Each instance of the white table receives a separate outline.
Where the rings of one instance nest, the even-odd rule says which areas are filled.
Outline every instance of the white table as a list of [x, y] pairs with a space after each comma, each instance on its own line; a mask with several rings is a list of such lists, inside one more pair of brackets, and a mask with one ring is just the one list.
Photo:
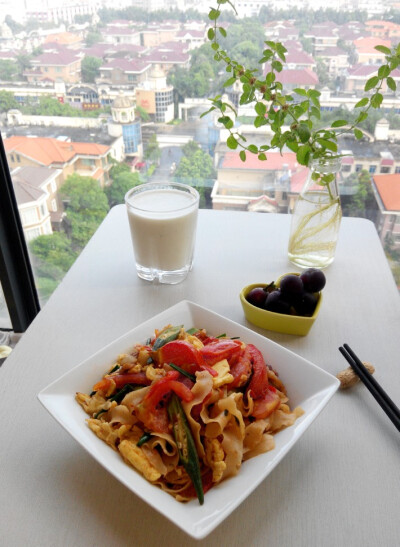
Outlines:
[[[339, 391], [294, 448], [253, 494], [207, 538], [197, 543], [131, 493], [101, 467], [52, 419], [35, 397], [41, 389], [112, 340], [181, 299], [189, 299], [250, 327], [244, 317], [238, 297], [241, 287], [251, 282], [270, 282], [283, 272], [294, 271], [286, 256], [290, 217], [279, 215], [201, 210], [194, 268], [186, 282], [175, 286], [154, 286], [136, 278], [125, 206], [116, 206], [110, 213], [54, 294], [0, 369], [1, 463], [1, 544], [6, 547], [105, 546], [176, 546], [202, 544], [209, 546], [312, 546], [391, 547], [400, 544], [400, 438], [398, 432], [361, 383], [350, 391]], [[360, 356], [376, 365], [376, 377], [396, 402], [400, 403], [400, 300], [373, 225], [367, 220], [343, 219], [335, 263], [326, 270], [327, 282], [320, 316], [306, 338], [258, 331], [334, 374], [348, 365], [336, 348], [347, 341]]]

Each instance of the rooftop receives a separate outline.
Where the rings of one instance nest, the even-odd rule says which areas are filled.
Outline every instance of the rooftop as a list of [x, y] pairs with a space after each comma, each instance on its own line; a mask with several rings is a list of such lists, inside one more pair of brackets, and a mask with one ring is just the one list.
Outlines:
[[400, 212], [400, 174], [388, 174], [386, 175], [375, 175], [373, 178], [375, 185], [380, 197], [386, 211], [396, 211]]

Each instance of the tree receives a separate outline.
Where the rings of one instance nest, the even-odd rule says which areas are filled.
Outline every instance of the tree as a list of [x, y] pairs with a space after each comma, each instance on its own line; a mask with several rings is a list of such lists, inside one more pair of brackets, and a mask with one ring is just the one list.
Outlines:
[[16, 109], [19, 108], [19, 104], [14, 97], [13, 93], [5, 91], [6, 90], [0, 90], [0, 113], [5, 113], [12, 109]]
[[150, 137], [144, 153], [144, 158], [148, 160], [153, 163], [158, 163], [161, 157], [161, 151], [158, 144], [157, 137], [155, 133], [153, 133]]
[[75, 260], [78, 253], [71, 250], [71, 243], [65, 233], [59, 232], [55, 232], [52, 234], [39, 236], [29, 243], [29, 247], [32, 263], [35, 273], [35, 277], [39, 294], [42, 301], [47, 299], [55, 289]]
[[0, 81], [5, 82], [14, 80], [18, 73], [18, 68], [15, 62], [13, 61], [0, 59]]
[[102, 64], [102, 60], [99, 58], [90, 56], [86, 56], [82, 59], [81, 66], [81, 71], [82, 81], [88, 83], [94, 83], [96, 78], [100, 76], [100, 72], [99, 69]]
[[189, 141], [182, 149], [183, 155], [175, 172], [175, 178], [179, 181], [194, 186], [198, 191], [200, 195], [200, 206], [204, 208], [208, 206], [212, 189], [213, 181], [216, 177], [216, 174], [211, 156], [202, 150], [199, 144], [193, 141]]
[[353, 179], [356, 185], [356, 192], [351, 198], [347, 200], [347, 204], [343, 207], [344, 213], [347, 216], [366, 218], [371, 220], [375, 220], [377, 209], [377, 205], [371, 183], [371, 176], [369, 172], [365, 170], [363, 170], [358, 173], [349, 176], [347, 181], [351, 178]]
[[108, 201], [105, 193], [100, 187], [97, 181], [90, 177], [81, 176], [77, 174], [74, 174], [69, 176], [60, 189], [61, 198], [66, 202], [66, 213], [67, 233], [70, 237], [72, 242], [73, 248], [80, 250], [84, 247], [105, 217], [109, 209]]
[[112, 207], [115, 205], [124, 203], [124, 198], [126, 193], [132, 188], [140, 184], [140, 178], [138, 173], [134, 173], [129, 171], [124, 171], [116, 175], [111, 185], [106, 188], [106, 193], [110, 207]]
[[95, 44], [101, 42], [103, 38], [101, 33], [96, 31], [91, 31], [87, 33], [86, 40], [85, 40], [87, 48], [88, 47], [90, 47]]
[[135, 115], [139, 117], [145, 123], [150, 121], [150, 116], [144, 108], [139, 105], [136, 105], [135, 110]]

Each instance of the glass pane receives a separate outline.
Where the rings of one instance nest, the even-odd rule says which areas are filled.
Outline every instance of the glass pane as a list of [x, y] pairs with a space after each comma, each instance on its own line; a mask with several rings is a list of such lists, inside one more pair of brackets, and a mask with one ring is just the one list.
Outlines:
[[2, 345], [2, 329], [11, 329], [12, 327], [11, 322], [8, 311], [2, 287], [0, 282], [0, 345]]
[[[188, 4], [185, 11], [168, 2], [134, 3], [134, 8], [100, 9], [94, 17], [94, 4], [82, 5], [79, 15], [72, 6], [38, 8], [38, 3], [28, 0], [25, 11], [15, 10], [4, 20], [11, 32], [4, 34], [0, 54], [0, 113], [5, 121], [3, 135], [9, 164], [42, 306], [48, 299], [111, 207], [122, 202], [128, 188], [144, 182], [167, 179], [191, 184], [200, 190], [202, 208], [278, 213], [290, 213], [306, 174], [291, 150], [269, 152], [265, 163], [250, 153], [243, 164], [237, 151], [226, 146], [227, 133], [214, 112], [199, 118], [211, 106], [208, 98], [224, 92], [238, 114], [236, 128], [247, 138], [247, 144], [269, 144], [272, 136], [254, 128], [254, 110], [239, 104], [241, 87], [222, 87], [228, 76], [223, 64], [216, 62], [207, 37], [209, 4]], [[337, 11], [274, 8], [260, 3], [238, 6], [238, 17], [234, 17], [228, 5], [222, 5], [228, 35], [227, 44], [245, 66], [257, 65], [266, 39], [284, 42], [289, 54], [284, 74], [291, 78], [289, 88], [314, 86], [321, 91], [321, 126], [329, 127], [333, 119], [346, 117], [359, 99], [371, 68], [383, 62], [375, 49], [370, 50], [379, 57], [368, 58], [357, 42], [375, 33], [378, 40], [398, 40], [393, 23], [385, 24], [385, 12], [368, 14], [383, 25], [370, 26], [364, 13], [347, 9], [342, 1]], [[400, 283], [400, 217], [394, 194], [387, 202], [387, 186], [400, 187], [399, 119], [400, 101], [390, 89], [383, 91], [388, 107], [375, 110], [363, 127], [363, 139], [348, 138], [340, 140], [340, 151], [345, 155], [339, 183], [344, 215], [369, 218], [376, 227], [398, 287]], [[23, 50], [19, 32], [38, 30], [27, 50]], [[394, 10], [389, 20], [400, 23], [399, 13]], [[164, 6], [168, 11], [168, 17], [158, 11]], [[314, 81], [303, 84], [305, 74]], [[355, 71], [362, 64], [362, 76]], [[251, 27], [252, 42], [247, 42]]]

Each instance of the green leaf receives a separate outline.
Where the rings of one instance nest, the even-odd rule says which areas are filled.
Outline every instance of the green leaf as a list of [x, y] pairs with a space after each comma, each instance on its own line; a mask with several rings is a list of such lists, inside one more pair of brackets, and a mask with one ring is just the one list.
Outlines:
[[312, 106], [311, 109], [311, 115], [318, 119], [320, 119], [321, 116], [319, 108], [315, 107], [317, 106]]
[[335, 120], [331, 125], [331, 127], [342, 127], [346, 125], [348, 125], [348, 121], [344, 120]]
[[355, 104], [355, 108], [358, 108], [366, 106], [368, 104], [369, 100], [367, 97], [365, 97], [363, 98]]
[[361, 112], [357, 118], [356, 121], [356, 123], [361, 123], [363, 121], [368, 118], [368, 113], [366, 112]]
[[375, 93], [375, 94], [371, 96], [371, 106], [374, 108], [379, 108], [383, 101], [383, 95], [380, 93]]
[[292, 90], [294, 91], [292, 92], [296, 93], [301, 96], [307, 97], [307, 93], [304, 89], [300, 88], [296, 88]]
[[297, 130], [297, 132], [302, 143], [306, 143], [309, 139], [311, 135], [309, 127], [305, 124], [301, 123], [303, 124], [300, 124]]
[[364, 91], [368, 91], [372, 89], [378, 85], [379, 81], [378, 75], [373, 77], [367, 80], [366, 85], [365, 83]]
[[256, 127], [257, 128], [263, 126], [261, 125], [265, 125], [268, 123], [264, 116], [257, 116], [254, 121], [254, 127]]
[[382, 45], [377, 45], [379, 46], [375, 46], [374, 49], [387, 55], [389, 55], [391, 54], [391, 50], [387, 47]]
[[302, 165], [306, 165], [307, 166], [309, 162], [311, 152], [311, 148], [308, 144], [304, 144], [304, 145], [299, 147], [296, 154], [297, 161]]
[[297, 141], [287, 141], [286, 144], [287, 147], [294, 152], [297, 152], [299, 147]]
[[213, 8], [214, 9], [211, 9], [208, 15], [208, 18], [213, 21], [217, 20], [220, 15], [220, 11]]
[[207, 34], [209, 40], [213, 40], [215, 36], [215, 32], [213, 28], [209, 28]]
[[227, 34], [226, 30], [222, 27], [218, 27], [218, 29], [220, 33], [224, 38], [225, 36], [226, 38]]
[[210, 109], [204, 112], [200, 115], [200, 118], [202, 118], [208, 114], [212, 111], [216, 109], [215, 108], [213, 105]]
[[262, 153], [258, 154], [258, 159], [262, 161], [268, 160], [267, 159], [267, 157], [265, 153]]
[[389, 66], [387, 65], [381, 65], [378, 70], [378, 77], [381, 79], [386, 78], [390, 73], [391, 72]]
[[229, 129], [233, 127], [234, 124], [232, 120], [229, 116], [224, 116], [219, 118], [218, 117], [218, 122], [222, 123], [225, 127], [225, 128]]
[[387, 84], [390, 90], [391, 89], [392, 91], [396, 91], [397, 87], [396, 83], [392, 77], [387, 77]]
[[227, 144], [228, 148], [233, 149], [233, 150], [237, 148], [238, 144], [237, 141], [233, 135], [230, 135], [227, 140]]
[[247, 148], [249, 152], [257, 154], [258, 152], [258, 147], [256, 145], [250, 144]]
[[260, 116], [265, 116], [266, 112], [266, 106], [265, 104], [261, 102], [257, 102], [254, 108], [255, 108], [256, 113]]
[[236, 81], [236, 77], [232, 77], [230, 78], [223, 83], [223, 87], [229, 87], [233, 85]]
[[283, 68], [282, 63], [279, 61], [275, 61], [277, 60], [273, 61], [272, 61], [271, 65], [273, 69], [277, 71], [277, 72], [281, 72]]
[[241, 150], [239, 154], [241, 160], [244, 162], [246, 161], [246, 154], [244, 150]]
[[335, 152], [337, 151], [337, 144], [334, 142], [324, 139], [322, 139], [318, 138], [317, 141], [322, 147], [328, 150]]
[[220, 46], [219, 45], [217, 42], [213, 42], [211, 45], [211, 47], [214, 51], [218, 50]]
[[356, 128], [354, 130], [354, 134], [355, 138], [359, 140], [360, 139], [364, 136], [363, 135], [362, 131]]
[[276, 77], [275, 74], [276, 73], [270, 72], [266, 74], [266, 82], [267, 86], [270, 86], [275, 80]]

